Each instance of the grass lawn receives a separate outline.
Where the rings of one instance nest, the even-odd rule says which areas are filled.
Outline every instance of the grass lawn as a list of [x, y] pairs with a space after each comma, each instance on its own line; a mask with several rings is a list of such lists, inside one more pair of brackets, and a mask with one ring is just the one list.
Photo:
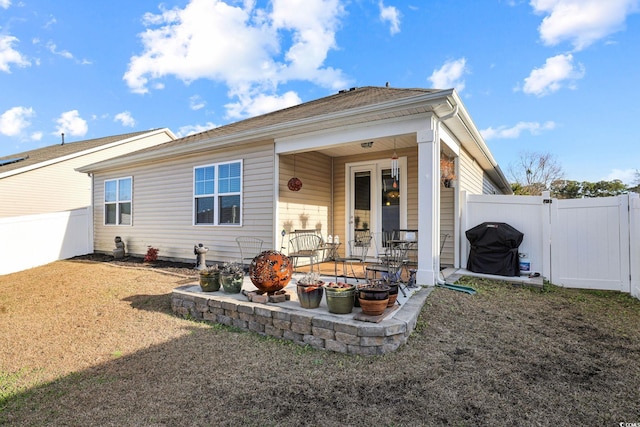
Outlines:
[[70, 260], [0, 277], [0, 424], [23, 426], [74, 425], [126, 426], [155, 425], [186, 426], [289, 426], [542, 425], [616, 426], [620, 423], [640, 423], [640, 301], [623, 294], [565, 289], [547, 285], [541, 290], [465, 277], [458, 282], [479, 290], [475, 296], [436, 287], [423, 307], [416, 331], [398, 351], [380, 357], [362, 357], [319, 351], [251, 333], [174, 317], [170, 311], [169, 294], [185, 278], [148, 269], [129, 269], [111, 265]]

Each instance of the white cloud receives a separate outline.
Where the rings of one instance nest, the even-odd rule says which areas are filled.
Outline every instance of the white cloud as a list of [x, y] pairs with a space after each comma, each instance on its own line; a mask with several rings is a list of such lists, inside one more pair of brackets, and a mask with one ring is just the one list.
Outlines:
[[180, 127], [176, 133], [176, 136], [180, 138], [186, 136], [195, 134], [209, 130], [218, 126], [210, 122], [208, 122], [204, 125], [188, 125]]
[[87, 133], [88, 129], [87, 122], [80, 117], [78, 110], [73, 110], [62, 113], [61, 116], [55, 121], [58, 125], [53, 135], [59, 135], [64, 132], [66, 135], [79, 136], [83, 136]]
[[[60, 56], [64, 58], [74, 60], [77, 64], [84, 65], [91, 65], [92, 61], [85, 59], [76, 59], [72, 53], [66, 50], [59, 50], [56, 44], [52, 41], [48, 41], [45, 46], [52, 54]], [[37, 39], [33, 39], [34, 44], [38, 44], [39, 40]]]
[[19, 52], [12, 47], [13, 43], [19, 41], [16, 37], [5, 35], [0, 35], [0, 71], [10, 73], [10, 64], [14, 64], [20, 67], [25, 67], [31, 65], [29, 61]]
[[385, 6], [381, 0], [379, 3], [380, 14], [380, 18], [383, 22], [387, 22], [391, 25], [389, 30], [391, 35], [395, 34], [400, 32], [400, 19], [401, 15], [397, 8], [393, 6]]
[[466, 66], [466, 58], [459, 58], [461, 59], [447, 61], [441, 68], [433, 71], [432, 75], [428, 78], [431, 82], [433, 87], [439, 89], [456, 88], [459, 93], [465, 88], [465, 82], [463, 78], [464, 74], [468, 73], [468, 70]]
[[47, 21], [43, 27], [43, 28], [48, 29], [52, 27], [56, 24], [57, 24], [57, 19], [53, 16], [51, 16], [49, 20], [50, 21]]
[[636, 169], [630, 169], [622, 170], [618, 169], [614, 169], [605, 177], [601, 180], [607, 181], [611, 181], [617, 179], [628, 185], [634, 185], [636, 178]]
[[205, 107], [206, 106], [206, 102], [198, 95], [194, 95], [189, 98], [190, 106], [191, 109], [195, 111], [199, 110]]
[[7, 136], [18, 136], [31, 124], [28, 119], [34, 116], [35, 112], [32, 108], [20, 107], [13, 107], [0, 115], [0, 133]]
[[526, 131], [533, 135], [538, 135], [543, 131], [555, 129], [556, 125], [553, 121], [548, 121], [544, 123], [534, 122], [519, 122], [514, 126], [510, 127], [504, 126], [500, 126], [496, 128], [490, 127], [480, 131], [485, 140], [496, 139], [512, 139], [520, 137], [521, 133]]
[[11, 4], [11, 1], [9, 0], [0, 0], [0, 7], [5, 8], [3, 9], [8, 9]]
[[635, 0], [531, 0], [530, 4], [536, 13], [547, 15], [543, 20], [539, 28], [540, 36], [543, 42], [547, 45], [553, 46], [565, 41], [569, 41], [576, 51], [581, 50], [601, 39], [624, 28], [625, 19], [630, 14], [638, 11], [639, 1]]
[[114, 117], [114, 121], [118, 121], [124, 126], [130, 127], [134, 127], [136, 123], [135, 119], [130, 115], [132, 114], [128, 111], [124, 111], [124, 112], [119, 113]]
[[[329, 51], [336, 48], [335, 35], [344, 9], [339, 0], [273, 0], [271, 10], [256, 8], [254, 1], [235, 2], [216, 0], [192, 0], [182, 9], [177, 7], [157, 14], [148, 13], [143, 17], [147, 30], [140, 35], [144, 48], [141, 54], [132, 56], [123, 79], [134, 93], [147, 93], [151, 88], [163, 86], [159, 80], [171, 75], [187, 83], [199, 79], [208, 79], [226, 84], [232, 97], [252, 97], [264, 94], [275, 95], [279, 84], [294, 80], [309, 81], [331, 89], [343, 88], [348, 84], [341, 71], [323, 65]], [[253, 105], [241, 100], [238, 104]], [[249, 114], [242, 110], [241, 115]]]
[[244, 115], [255, 116], [300, 104], [302, 101], [295, 92], [289, 91], [281, 96], [261, 94], [250, 96], [239, 95], [239, 102], [234, 103], [230, 103], [225, 106], [228, 111], [227, 116], [230, 118], [240, 118]]
[[532, 94], [541, 97], [557, 91], [563, 87], [575, 88], [575, 81], [582, 78], [585, 73], [584, 67], [580, 63], [574, 64], [572, 54], [561, 54], [556, 56], [548, 58], [543, 67], [534, 69], [524, 81], [523, 91], [528, 94]]
[[51, 41], [49, 41], [46, 45], [47, 49], [52, 53], [56, 55], [58, 55], [68, 59], [73, 59], [73, 56], [69, 51], [65, 50], [57, 50], [57, 48], [56, 44]]
[[33, 141], [39, 141], [41, 140], [43, 136], [43, 132], [39, 131], [37, 131], [32, 133], [30, 139]]

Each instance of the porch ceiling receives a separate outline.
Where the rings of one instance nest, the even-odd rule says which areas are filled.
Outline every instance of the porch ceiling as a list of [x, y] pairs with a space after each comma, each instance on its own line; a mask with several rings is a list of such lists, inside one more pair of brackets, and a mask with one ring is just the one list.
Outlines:
[[[409, 134], [405, 135], [400, 135], [393, 137], [389, 137], [370, 139], [346, 142], [338, 145], [327, 146], [312, 150], [321, 153], [331, 157], [352, 156], [362, 154], [366, 154], [374, 152], [390, 151], [394, 149], [394, 141], [397, 149], [416, 146], [416, 138], [415, 134]], [[369, 142], [373, 142], [372, 146], [368, 148], [363, 148], [362, 144]]]

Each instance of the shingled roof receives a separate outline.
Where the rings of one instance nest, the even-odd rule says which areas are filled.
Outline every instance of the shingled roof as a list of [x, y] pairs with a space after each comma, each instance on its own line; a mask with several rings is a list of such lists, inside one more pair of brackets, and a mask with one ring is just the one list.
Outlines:
[[154, 129], [92, 139], [74, 142], [56, 144], [7, 156], [0, 156], [0, 173], [7, 172], [68, 156], [88, 150], [120, 141], [155, 131], [158, 129]]
[[176, 150], [188, 150], [199, 142], [206, 141], [213, 141], [238, 134], [266, 129], [276, 126], [284, 126], [288, 124], [314, 118], [352, 110], [432, 93], [440, 92], [442, 90], [414, 88], [397, 88], [369, 86], [342, 90], [335, 94], [279, 110], [225, 125], [137, 151], [135, 156], [122, 156], [94, 165], [81, 168], [82, 172], [88, 170], [95, 166], [124, 160], [133, 162], [138, 155], [164, 156], [167, 149]]
[[187, 143], [193, 141], [212, 138], [269, 126], [276, 124], [284, 124], [295, 121], [358, 108], [435, 92], [439, 90], [429, 89], [405, 89], [385, 87], [373, 87], [369, 86], [344, 90], [335, 94], [287, 108], [215, 128], [193, 135], [182, 138], [178, 141]]

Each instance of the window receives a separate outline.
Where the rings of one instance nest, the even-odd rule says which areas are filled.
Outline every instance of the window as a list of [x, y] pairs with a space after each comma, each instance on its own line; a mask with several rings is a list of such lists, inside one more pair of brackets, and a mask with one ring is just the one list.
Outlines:
[[194, 223], [198, 225], [239, 225], [241, 216], [242, 161], [228, 162], [194, 168], [194, 210], [195, 214]]
[[131, 225], [132, 205], [131, 206], [132, 196], [132, 177], [123, 178], [105, 181], [104, 186], [104, 201], [105, 205], [104, 216], [104, 223], [107, 225]]

